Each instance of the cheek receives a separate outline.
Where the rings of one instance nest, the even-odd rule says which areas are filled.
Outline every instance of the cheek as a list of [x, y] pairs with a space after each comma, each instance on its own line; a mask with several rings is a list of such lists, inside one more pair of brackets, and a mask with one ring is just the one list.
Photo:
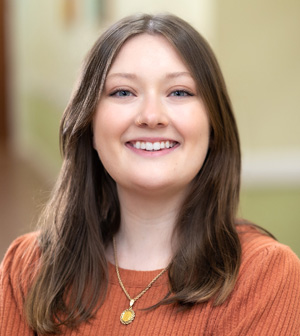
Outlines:
[[189, 119], [185, 119], [180, 125], [181, 133], [184, 134], [184, 138], [185, 138], [187, 142], [191, 143], [191, 144], [200, 146], [204, 148], [208, 147], [209, 140], [210, 136], [210, 127], [208, 119], [206, 115], [207, 114], [202, 113], [197, 115], [195, 115], [191, 118]]
[[105, 104], [99, 105], [95, 114], [93, 121], [93, 141], [95, 149], [101, 147], [101, 143], [105, 142], [105, 138], [106, 140], [110, 135], [112, 130], [114, 130], [113, 125], [114, 127], [114, 121], [110, 119], [112, 119], [112, 113], [108, 113], [108, 110]]
[[116, 167], [116, 165], [113, 159], [115, 157], [111, 143], [105, 133], [105, 130], [100, 131], [102, 130], [97, 129], [97, 130], [94, 134], [93, 141], [94, 149], [95, 149], [102, 164], [108, 173], [114, 178], [113, 176], [115, 176], [114, 171]]
[[194, 123], [189, 123], [186, 128], [186, 142], [190, 144], [189, 150], [190, 156], [192, 158], [191, 163], [196, 173], [201, 169], [206, 157], [208, 151], [210, 138], [210, 125], [206, 114], [202, 114], [195, 118], [194, 119]]
[[100, 155], [101, 155], [102, 150], [107, 147], [106, 146], [105, 139], [107, 138], [107, 134], [106, 133], [108, 128], [108, 124], [106, 119], [105, 117], [104, 119], [102, 114], [100, 115], [99, 111], [97, 111], [93, 120], [93, 145], [95, 150], [97, 151], [100, 158], [101, 159]]
[[99, 157], [103, 164], [112, 160], [112, 156], [114, 159], [118, 153], [119, 156], [121, 141], [122, 134], [124, 131], [124, 124], [120, 118], [116, 118], [115, 114], [113, 112], [109, 113], [109, 111], [101, 109], [101, 114], [98, 110], [96, 114], [93, 121], [93, 144], [94, 148], [98, 153]]

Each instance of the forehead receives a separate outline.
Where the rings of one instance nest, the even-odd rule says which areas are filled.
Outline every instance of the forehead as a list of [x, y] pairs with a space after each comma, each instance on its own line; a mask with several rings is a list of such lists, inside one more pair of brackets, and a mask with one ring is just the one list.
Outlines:
[[142, 68], [150, 67], [153, 69], [169, 69], [176, 66], [177, 71], [189, 71], [187, 67], [176, 49], [164, 36], [158, 34], [152, 35], [145, 33], [143, 33], [130, 38], [125, 42], [116, 56], [108, 73], [122, 70], [125, 66], [128, 70], [137, 71]]

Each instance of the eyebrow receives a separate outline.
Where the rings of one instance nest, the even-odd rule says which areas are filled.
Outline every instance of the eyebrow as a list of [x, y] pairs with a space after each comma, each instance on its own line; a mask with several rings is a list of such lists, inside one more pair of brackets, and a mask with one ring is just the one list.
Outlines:
[[[132, 73], [112, 73], [107, 76], [107, 78], [122, 77], [120, 78], [136, 79], [137, 77], [137, 75]], [[190, 73], [185, 71], [181, 72], [175, 72], [166, 74], [165, 78], [170, 79], [177, 78], [183, 76], [192, 77]]]
[[179, 77], [184, 76], [192, 77], [190, 73], [188, 72], [173, 72], [175, 73], [170, 73], [166, 75], [166, 78], [175, 78]]
[[106, 77], [109, 78], [119, 77], [133, 79], [137, 77], [135, 74], [129, 73], [114, 73], [110, 74]]

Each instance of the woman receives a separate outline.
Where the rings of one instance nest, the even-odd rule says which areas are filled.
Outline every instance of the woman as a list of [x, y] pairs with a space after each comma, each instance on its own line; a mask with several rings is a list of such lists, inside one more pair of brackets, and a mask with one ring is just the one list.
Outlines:
[[88, 55], [79, 84], [64, 114], [61, 126], [61, 143], [64, 160], [60, 176], [43, 218], [44, 222], [39, 232], [23, 236], [12, 244], [2, 264], [1, 287], [1, 332], [6, 335], [61, 334], [70, 335], [296, 335], [300, 328], [300, 262], [290, 250], [253, 226], [238, 224], [236, 217], [240, 182], [240, 149], [237, 129], [223, 78], [213, 53], [203, 38], [187, 23], [171, 15], [136, 15], [124, 19], [114, 25], [100, 37]]

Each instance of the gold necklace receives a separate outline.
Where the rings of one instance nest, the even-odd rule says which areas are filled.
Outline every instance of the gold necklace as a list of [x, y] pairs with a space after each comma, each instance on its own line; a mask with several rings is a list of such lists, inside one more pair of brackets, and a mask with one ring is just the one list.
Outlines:
[[121, 323], [126, 325], [131, 323], [134, 319], [135, 317], [135, 313], [132, 308], [133, 304], [143, 295], [147, 292], [156, 280], [166, 272], [169, 267], [170, 266], [168, 266], [159, 273], [148, 285], [144, 290], [139, 293], [136, 297], [132, 299], [129, 294], [125, 288], [123, 284], [119, 273], [117, 255], [117, 251], [115, 239], [113, 236], [113, 246], [114, 252], [115, 266], [118, 279], [119, 283], [127, 298], [129, 299], [130, 303], [129, 302], [130, 307], [129, 308], [124, 310], [121, 315], [120, 318]]

